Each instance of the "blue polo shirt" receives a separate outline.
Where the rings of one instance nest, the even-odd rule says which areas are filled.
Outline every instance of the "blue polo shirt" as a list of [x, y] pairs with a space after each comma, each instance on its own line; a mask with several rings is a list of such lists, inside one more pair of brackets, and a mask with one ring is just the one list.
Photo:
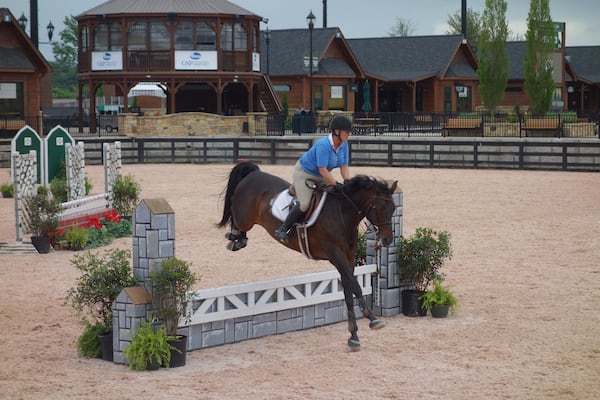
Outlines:
[[336, 153], [333, 147], [333, 140], [331, 134], [326, 137], [324, 137], [316, 141], [310, 149], [302, 155], [299, 161], [303, 169], [307, 172], [316, 176], [321, 176], [318, 170], [319, 167], [324, 167], [329, 171], [343, 165], [348, 165], [348, 143], [344, 142], [338, 149]]

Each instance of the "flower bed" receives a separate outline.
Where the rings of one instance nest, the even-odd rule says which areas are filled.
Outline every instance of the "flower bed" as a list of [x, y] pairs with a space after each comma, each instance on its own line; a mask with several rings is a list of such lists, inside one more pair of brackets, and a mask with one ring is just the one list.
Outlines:
[[96, 248], [110, 244], [113, 239], [132, 235], [132, 224], [130, 220], [125, 219], [118, 215], [117, 210], [111, 210], [100, 215], [87, 216], [86, 220], [82, 219], [65, 227], [60, 227], [52, 236], [52, 244], [56, 250], [66, 249], [77, 250]]

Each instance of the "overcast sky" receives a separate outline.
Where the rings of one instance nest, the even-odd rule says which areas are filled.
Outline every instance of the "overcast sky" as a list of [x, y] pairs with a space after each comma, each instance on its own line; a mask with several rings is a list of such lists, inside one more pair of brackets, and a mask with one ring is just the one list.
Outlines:
[[[327, 0], [328, 11], [327, 22], [328, 27], [340, 27], [346, 38], [385, 37], [394, 25], [396, 17], [410, 20], [415, 29], [412, 35], [433, 35], [446, 33], [448, 16], [459, 10], [462, 0]], [[550, 0], [551, 15], [554, 21], [566, 22], [566, 46], [595, 45], [600, 46], [600, 30], [598, 26], [598, 20], [600, 13], [600, 0]], [[306, 28], [306, 17], [311, 9], [317, 18], [316, 27], [323, 27], [323, 0], [236, 0], [231, 1], [268, 20], [269, 29]], [[65, 16], [71, 15], [75, 16], [105, 2], [102, 0], [38, 0], [39, 41], [47, 41], [46, 26], [50, 20], [56, 26], [55, 39], [64, 27], [63, 23]], [[507, 0], [508, 7], [507, 14], [510, 29], [515, 33], [525, 34], [529, 0]], [[29, 20], [29, 0], [1, 0], [0, 7], [8, 7], [17, 19], [23, 11]], [[481, 13], [485, 5], [485, 0], [467, 0], [467, 6]], [[50, 45], [41, 44], [40, 48], [47, 58], [53, 59]]]

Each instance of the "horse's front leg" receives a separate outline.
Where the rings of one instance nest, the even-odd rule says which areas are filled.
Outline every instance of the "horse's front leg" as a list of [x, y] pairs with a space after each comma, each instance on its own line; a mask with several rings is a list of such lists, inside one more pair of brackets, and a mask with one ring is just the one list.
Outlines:
[[362, 293], [362, 290], [355, 276], [353, 275], [351, 280], [352, 280], [351, 288], [353, 293], [356, 297], [358, 301], [358, 305], [364, 317], [370, 320], [369, 327], [376, 330], [385, 327], [386, 323], [382, 320], [377, 317], [367, 305]]
[[351, 288], [347, 285], [343, 285], [344, 289], [344, 293], [345, 301], [347, 308], [347, 319], [348, 329], [351, 335], [347, 342], [349, 347], [351, 351], [360, 351], [360, 341], [357, 334], [358, 328], [354, 311], [354, 305], [353, 294]]

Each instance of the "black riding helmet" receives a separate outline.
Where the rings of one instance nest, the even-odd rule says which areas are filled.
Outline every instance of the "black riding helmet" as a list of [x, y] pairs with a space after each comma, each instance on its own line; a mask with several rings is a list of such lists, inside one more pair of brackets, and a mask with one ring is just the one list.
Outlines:
[[335, 130], [343, 130], [347, 131], [352, 132], [352, 123], [349, 118], [339, 115], [341, 116], [336, 116], [331, 120], [330, 127], [331, 133]]

